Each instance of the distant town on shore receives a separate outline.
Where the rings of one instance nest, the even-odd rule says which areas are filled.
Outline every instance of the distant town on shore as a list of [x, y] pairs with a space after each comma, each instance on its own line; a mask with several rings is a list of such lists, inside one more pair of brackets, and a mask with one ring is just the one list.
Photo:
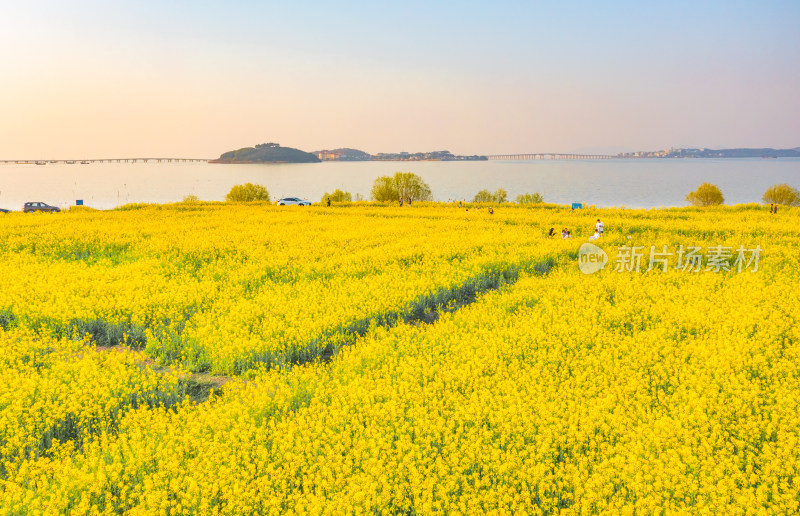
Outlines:
[[[370, 154], [361, 150], [350, 148], [341, 148], [308, 152], [289, 147], [283, 147], [276, 143], [265, 143], [223, 153], [219, 158], [209, 162], [214, 163], [238, 164], [259, 163], [315, 163], [325, 161], [482, 161], [490, 159], [502, 159], [502, 156], [472, 155], [456, 155], [447, 150], [426, 152], [407, 152]], [[654, 151], [630, 152], [601, 156], [605, 158], [635, 159], [640, 158], [771, 158], [800, 157], [800, 147], [790, 149], [752, 148], [717, 149], [699, 148], [684, 148]]]
[[800, 157], [800, 147], [790, 149], [752, 148], [715, 149], [701, 148], [684, 148], [655, 151], [647, 151], [627, 153], [621, 153], [617, 155], [620, 158], [769, 158], [792, 157]]
[[388, 153], [379, 153], [372, 155], [368, 153], [357, 149], [345, 148], [338, 148], [340, 149], [313, 151], [321, 161], [484, 161], [488, 159], [485, 155], [455, 155], [446, 150], [439, 151], [408, 153], [410, 152]]

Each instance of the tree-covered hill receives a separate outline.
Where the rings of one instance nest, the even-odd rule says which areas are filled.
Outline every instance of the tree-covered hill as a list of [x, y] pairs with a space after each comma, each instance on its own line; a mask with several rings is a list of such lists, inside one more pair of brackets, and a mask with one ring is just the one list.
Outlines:
[[248, 147], [223, 153], [219, 159], [213, 160], [210, 163], [309, 163], [320, 162], [319, 158], [313, 154], [289, 147], [282, 147], [276, 143], [266, 143], [264, 144], [259, 144], [254, 147]]

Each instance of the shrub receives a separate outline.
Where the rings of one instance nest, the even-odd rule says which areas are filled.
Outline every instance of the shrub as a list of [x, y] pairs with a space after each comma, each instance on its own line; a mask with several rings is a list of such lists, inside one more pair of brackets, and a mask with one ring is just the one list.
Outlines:
[[490, 193], [488, 189], [484, 189], [478, 192], [473, 199], [473, 202], [479, 203], [484, 202], [492, 202], [499, 203], [506, 202], [507, 198], [507, 192], [503, 188], [499, 188], [494, 193]]
[[346, 192], [339, 189], [337, 189], [330, 193], [326, 192], [322, 197], [321, 202], [325, 203], [329, 198], [331, 202], [352, 202], [353, 198], [352, 194], [350, 192]]
[[188, 195], [183, 198], [182, 202], [186, 203], [190, 203], [199, 202], [199, 200], [198, 196], [194, 195]]
[[247, 183], [245, 185], [234, 185], [225, 197], [226, 201], [237, 202], [266, 201], [270, 202], [270, 196], [268, 190], [262, 185]]
[[719, 188], [715, 185], [708, 183], [704, 183], [697, 188], [697, 190], [688, 194], [685, 199], [688, 202], [693, 206], [704, 207], [706, 206], [719, 205], [724, 203], [724, 198]]
[[542, 195], [537, 192], [533, 194], [527, 193], [518, 195], [516, 198], [516, 202], [519, 204], [535, 204], [544, 202]]
[[762, 200], [766, 203], [772, 203], [790, 206], [800, 206], [800, 193], [797, 189], [785, 184], [780, 184], [769, 187], [762, 196]]

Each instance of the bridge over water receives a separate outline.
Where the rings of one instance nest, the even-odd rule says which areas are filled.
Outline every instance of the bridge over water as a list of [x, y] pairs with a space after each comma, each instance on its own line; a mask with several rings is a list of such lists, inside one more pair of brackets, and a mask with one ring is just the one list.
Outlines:
[[[165, 163], [176, 163], [209, 162], [209, 158], [113, 158], [105, 159], [49, 160], [34, 160], [30, 159], [16, 160], [0, 160], [0, 164], [81, 164], [104, 163], [146, 163], [150, 162]], [[591, 154], [557, 153], [525, 153], [521, 154], [503, 154], [486, 156], [488, 160], [592, 160], [615, 159], [620, 157], [615, 155]]]
[[63, 159], [53, 160], [0, 160], [1, 164], [36, 164], [40, 165], [49, 164], [81, 164], [104, 163], [141, 163], [156, 162], [160, 163], [207, 162], [210, 160], [206, 158], [116, 158], [111, 159], [87, 159], [67, 160]]
[[492, 160], [541, 160], [545, 159], [558, 160], [590, 160], [613, 159], [618, 158], [618, 156], [597, 154], [583, 154], [561, 153], [528, 153], [526, 154], [514, 154], [486, 155], [487, 159]]

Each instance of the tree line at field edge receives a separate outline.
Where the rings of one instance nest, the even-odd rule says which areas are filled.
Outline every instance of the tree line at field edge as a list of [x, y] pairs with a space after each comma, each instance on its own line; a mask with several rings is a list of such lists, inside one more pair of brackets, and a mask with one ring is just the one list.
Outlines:
[[[391, 176], [381, 176], [375, 179], [371, 192], [371, 199], [378, 202], [406, 202], [433, 201], [433, 196], [430, 187], [420, 176], [410, 172], [398, 172]], [[234, 202], [271, 201], [270, 194], [265, 186], [257, 184], [247, 183], [242, 185], [234, 185], [225, 197], [225, 201]], [[800, 191], [787, 184], [778, 184], [769, 187], [762, 196], [762, 202], [778, 205], [791, 206], [800, 206]], [[696, 190], [689, 193], [685, 199], [690, 205], [697, 207], [720, 205], [724, 203], [724, 197], [718, 186], [710, 183], [703, 183]], [[481, 190], [472, 198], [472, 203], [507, 203], [508, 195], [506, 189], [498, 188], [494, 193], [485, 188]], [[320, 203], [333, 202], [340, 203], [366, 200], [361, 195], [337, 189], [330, 193], [326, 192], [321, 199]], [[542, 195], [537, 192], [533, 194], [527, 193], [518, 195], [514, 201], [519, 204], [535, 204], [544, 202]], [[196, 202], [200, 200], [194, 195], [184, 197], [183, 202]]]

